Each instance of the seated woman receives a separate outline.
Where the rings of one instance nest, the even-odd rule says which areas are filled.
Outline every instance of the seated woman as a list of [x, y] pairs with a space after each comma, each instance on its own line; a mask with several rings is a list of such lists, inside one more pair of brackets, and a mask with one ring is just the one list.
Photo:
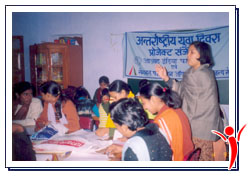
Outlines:
[[[150, 81], [146, 79], [142, 79], [140, 80], [138, 86], [140, 91], [141, 87], [142, 87], [150, 82]], [[146, 110], [144, 111], [146, 112], [148, 116], [149, 122], [153, 122], [154, 119], [156, 115], [152, 114], [150, 111]], [[139, 100], [142, 105], [142, 102], [140, 98], [140, 94], [139, 91], [136, 95], [136, 96]]]
[[[115, 102], [123, 98], [134, 98], [134, 94], [133, 94], [129, 85], [125, 82], [121, 80], [114, 80], [109, 86], [110, 103]], [[113, 122], [110, 117], [110, 115], [108, 115], [106, 126], [108, 129], [109, 127], [109, 137], [112, 138], [113, 138], [115, 131], [115, 126]]]
[[101, 94], [103, 89], [107, 88], [109, 84], [109, 78], [106, 76], [101, 76], [99, 79], [99, 88], [97, 88], [94, 94], [93, 99], [93, 101], [97, 104], [98, 108], [99, 106], [102, 101], [101, 96], [103, 95]]
[[155, 123], [159, 125], [159, 127], [163, 130], [172, 149], [173, 153], [173, 161], [182, 161], [190, 153], [194, 150], [194, 146], [192, 140], [191, 130], [188, 118], [185, 114], [181, 109], [181, 100], [178, 94], [168, 88], [163, 88], [160, 84], [156, 83], [148, 83], [140, 88], [140, 97], [142, 101], [144, 109], [148, 110], [153, 114], [157, 114], [154, 120]]
[[37, 118], [36, 125], [36, 131], [37, 131], [42, 128], [49, 124], [54, 124], [58, 127], [63, 131], [66, 131], [66, 133], [70, 133], [76, 131], [80, 129], [79, 123], [79, 119], [75, 106], [72, 101], [66, 98], [62, 93], [62, 92], [61, 88], [59, 84], [53, 81], [48, 81], [44, 83], [43, 83], [40, 88], [41, 94], [44, 101], [44, 107], [43, 111], [38, 119]]
[[90, 117], [92, 117], [92, 115], [99, 117], [99, 113], [98, 108], [93, 100], [91, 100], [90, 94], [88, 92], [85, 88], [81, 86], [76, 89], [74, 98], [73, 99], [76, 106], [76, 108], [79, 116], [80, 115]]
[[110, 105], [109, 100], [110, 102], [110, 97], [109, 92], [107, 88], [106, 88], [102, 90], [102, 101], [99, 106], [99, 115], [100, 113], [99, 122], [99, 127], [95, 132], [97, 136], [103, 136], [109, 133], [109, 128], [106, 127], [109, 111], [109, 107]]
[[[145, 112], [142, 106], [137, 99], [129, 98], [124, 98], [115, 103], [111, 104], [110, 109], [111, 117], [118, 131], [124, 136], [128, 138], [128, 139], [124, 145], [122, 151], [122, 160], [125, 161], [170, 161], [172, 158], [172, 152], [168, 143], [165, 137], [161, 134], [157, 125], [152, 123], [146, 125], [148, 122], [147, 114]], [[107, 152], [113, 153], [117, 150], [113, 148], [113, 144], [111, 149], [111, 147], [107, 149]]]
[[79, 116], [80, 127], [86, 129], [86, 128], [89, 130], [93, 130], [93, 127], [89, 127], [92, 125], [88, 124], [84, 124], [86, 123], [85, 118], [89, 118], [91, 119], [98, 120], [99, 116], [99, 111], [97, 106], [95, 102], [92, 100], [91, 99], [90, 95], [86, 89], [82, 86], [76, 89], [74, 98], [74, 104], [75, 102], [77, 112]]
[[25, 127], [30, 126], [35, 126], [35, 121], [40, 115], [40, 114], [43, 110], [42, 104], [40, 100], [38, 98], [34, 98], [33, 95], [33, 86], [28, 82], [20, 82], [14, 86], [14, 97], [16, 97], [14, 101], [13, 102], [13, 113], [12, 120], [13, 118], [13, 123], [18, 124], [19, 124]]

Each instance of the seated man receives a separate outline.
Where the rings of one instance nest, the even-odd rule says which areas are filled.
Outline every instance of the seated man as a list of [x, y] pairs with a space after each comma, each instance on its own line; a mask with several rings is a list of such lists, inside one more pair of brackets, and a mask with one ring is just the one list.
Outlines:
[[13, 123], [19, 124], [25, 127], [30, 126], [35, 126], [35, 121], [40, 115], [43, 109], [41, 102], [38, 98], [34, 98], [33, 95], [33, 86], [28, 82], [20, 82], [14, 86], [14, 90], [15, 98], [13, 102], [13, 110], [12, 117]]

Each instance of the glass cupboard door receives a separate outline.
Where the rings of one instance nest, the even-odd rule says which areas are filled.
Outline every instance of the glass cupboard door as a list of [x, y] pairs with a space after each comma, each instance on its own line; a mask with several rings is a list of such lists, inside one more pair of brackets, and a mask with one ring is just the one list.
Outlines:
[[36, 79], [37, 85], [39, 85], [48, 80], [49, 70], [48, 71], [47, 59], [46, 54], [42, 53], [39, 53], [35, 55], [35, 67]]
[[51, 64], [50, 68], [51, 74], [51, 80], [55, 81], [61, 85], [63, 89], [63, 83], [64, 79], [63, 74], [63, 54], [59, 52], [53, 52], [55, 53], [51, 53]]

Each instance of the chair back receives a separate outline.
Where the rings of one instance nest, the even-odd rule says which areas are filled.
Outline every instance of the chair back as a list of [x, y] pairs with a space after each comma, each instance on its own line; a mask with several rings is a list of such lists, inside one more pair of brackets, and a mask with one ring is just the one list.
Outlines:
[[80, 127], [81, 129], [90, 130], [92, 131], [93, 129], [94, 121], [91, 117], [79, 116], [79, 121]]

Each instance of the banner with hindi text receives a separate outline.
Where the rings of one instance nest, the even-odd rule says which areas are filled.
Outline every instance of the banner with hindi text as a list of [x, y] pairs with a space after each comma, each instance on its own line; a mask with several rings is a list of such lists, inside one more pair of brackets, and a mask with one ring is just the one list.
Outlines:
[[159, 64], [166, 67], [168, 72], [169, 77], [177, 79], [182, 79], [183, 74], [189, 67], [187, 63], [187, 56], [189, 44], [190, 44], [194, 41], [202, 41], [207, 43], [211, 45], [214, 62], [214, 66], [212, 68], [215, 73], [216, 79], [229, 79], [229, 26], [222, 26], [224, 27], [213, 28], [201, 30], [179, 31], [156, 31], [134, 32], [129, 32], [125, 33], [123, 42], [124, 46], [124, 77], [133, 78], [160, 79], [155, 70], [155, 64]]

